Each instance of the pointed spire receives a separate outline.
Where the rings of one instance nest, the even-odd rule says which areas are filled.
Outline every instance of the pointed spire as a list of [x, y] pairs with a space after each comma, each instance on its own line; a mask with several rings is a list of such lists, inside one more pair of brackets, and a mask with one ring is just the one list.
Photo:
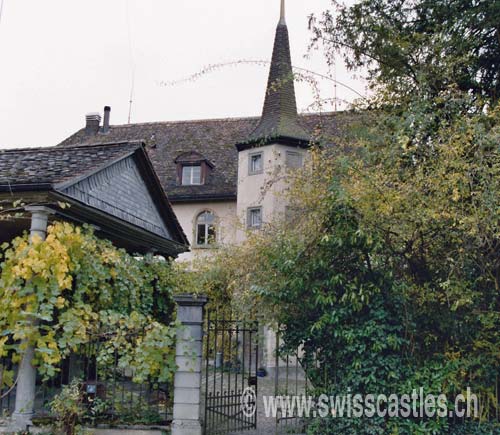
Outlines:
[[281, 24], [286, 25], [285, 14], [285, 0], [281, 0], [281, 6], [280, 21], [279, 23]]
[[248, 139], [246, 144], [241, 144], [237, 146], [239, 150], [247, 148], [251, 144], [283, 143], [301, 146], [308, 146], [310, 135], [299, 125], [296, 101], [288, 30], [285, 20], [285, 0], [281, 0], [281, 11], [280, 20], [277, 27], [271, 64], [266, 94], [262, 116], [258, 125]]

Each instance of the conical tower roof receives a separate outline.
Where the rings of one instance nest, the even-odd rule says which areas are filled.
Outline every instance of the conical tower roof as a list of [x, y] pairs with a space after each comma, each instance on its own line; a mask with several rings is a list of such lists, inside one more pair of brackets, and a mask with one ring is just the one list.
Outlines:
[[284, 0], [282, 0], [280, 20], [277, 27], [270, 70], [262, 116], [258, 125], [250, 135], [246, 143], [238, 145], [238, 150], [258, 144], [279, 143], [301, 146], [308, 146], [311, 136], [299, 125], [296, 101], [288, 30], [285, 19]]

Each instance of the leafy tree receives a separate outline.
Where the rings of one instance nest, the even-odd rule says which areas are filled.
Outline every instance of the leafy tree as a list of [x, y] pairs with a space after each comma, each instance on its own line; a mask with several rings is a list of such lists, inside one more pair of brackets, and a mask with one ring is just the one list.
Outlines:
[[401, 104], [416, 93], [420, 99], [438, 97], [442, 91], [452, 87], [478, 98], [497, 101], [500, 96], [500, 2], [492, 0], [360, 0], [352, 6], [346, 6], [339, 1], [333, 0], [333, 11], [327, 11], [320, 17], [311, 17], [310, 26], [314, 33], [313, 43], [323, 43], [327, 57], [332, 63], [336, 52], [343, 53], [346, 64], [351, 68], [366, 68], [369, 72], [369, 79], [374, 88], [384, 91]]
[[301, 360], [319, 393], [407, 393], [422, 387], [429, 393], [452, 396], [469, 386], [480, 396], [482, 408], [478, 420], [465, 423], [441, 418], [411, 419], [325, 419], [311, 424], [310, 434], [497, 434], [500, 430], [495, 422], [499, 401], [497, 387], [500, 363], [500, 220], [500, 108], [498, 104], [500, 67], [499, 1], [438, 0], [434, 1], [362, 0], [350, 7], [337, 4], [335, 12], [326, 11], [320, 19], [312, 17], [313, 44], [323, 42], [327, 58], [332, 62], [335, 52], [342, 51], [350, 68], [367, 68], [373, 93], [360, 120], [363, 125], [341, 138], [331, 138], [336, 147], [314, 151], [311, 164], [295, 177], [290, 194], [291, 206], [299, 211], [293, 226], [274, 224], [222, 257], [227, 269], [233, 265], [233, 287], [244, 305], [283, 326], [284, 351], [292, 352], [300, 346], [305, 350]]
[[500, 151], [496, 145], [500, 126], [500, 112], [494, 111], [457, 120], [434, 135], [435, 149], [432, 159], [408, 158], [409, 149], [386, 138], [388, 147], [380, 147], [378, 140], [368, 141], [365, 135], [334, 154], [329, 151], [314, 150], [311, 165], [296, 175], [290, 194], [293, 208], [299, 210], [293, 225], [270, 224], [262, 233], [254, 233], [245, 245], [231, 249], [219, 260], [233, 276], [232, 287], [240, 305], [283, 327], [284, 351], [293, 352], [300, 346], [304, 351], [302, 362], [319, 394], [391, 393], [408, 394], [422, 386], [427, 393], [455, 395], [469, 386], [482, 398], [481, 424], [456, 427], [446, 419], [326, 419], [311, 425], [311, 433], [387, 434], [440, 433], [492, 433], [494, 429], [483, 422], [495, 417], [498, 399], [495, 387], [500, 365], [500, 294], [498, 286], [498, 217], [500, 190], [498, 171]]

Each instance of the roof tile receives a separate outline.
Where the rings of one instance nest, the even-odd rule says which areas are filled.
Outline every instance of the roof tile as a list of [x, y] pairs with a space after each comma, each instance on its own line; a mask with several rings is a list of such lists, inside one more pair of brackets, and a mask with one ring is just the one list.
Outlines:
[[[60, 144], [65, 147], [96, 142], [113, 143], [120, 141], [143, 141], [157, 173], [171, 201], [236, 198], [237, 188], [238, 152], [235, 145], [245, 140], [259, 123], [259, 117], [182, 121], [158, 122], [112, 126], [107, 133], [88, 134], [83, 128]], [[324, 144], [332, 144], [346, 127], [352, 117], [349, 112], [300, 115], [298, 121], [303, 128]], [[204, 185], [198, 186], [182, 186], [178, 184], [175, 160], [179, 155], [192, 151], [199, 153], [212, 163], [214, 167]]]
[[55, 185], [99, 169], [102, 165], [129, 154], [141, 146], [139, 142], [133, 143], [127, 142], [114, 144], [77, 146], [72, 149], [57, 147], [10, 149], [0, 150], [0, 186], [29, 185]]

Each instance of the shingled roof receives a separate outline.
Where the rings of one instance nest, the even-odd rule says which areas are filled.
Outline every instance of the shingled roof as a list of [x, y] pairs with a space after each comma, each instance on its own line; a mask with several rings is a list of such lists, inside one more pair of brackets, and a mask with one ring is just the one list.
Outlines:
[[[142, 143], [137, 141], [118, 141], [104, 144], [80, 144], [70, 147], [27, 148], [0, 150], [0, 198], [13, 202], [17, 199], [31, 204], [48, 205], [60, 215], [73, 221], [90, 223], [98, 226], [107, 238], [134, 252], [147, 252], [153, 248], [163, 254], [174, 256], [187, 250], [188, 241], [179, 223]], [[62, 203], [69, 204], [70, 208], [62, 207]]]
[[285, 19], [283, 1], [282, 3], [281, 17], [277, 27], [265, 99], [262, 116], [257, 126], [245, 141], [237, 145], [239, 150], [272, 142], [290, 144], [300, 146], [309, 146], [311, 136], [298, 121], [298, 117], [293, 74], [288, 30]]
[[[288, 31], [285, 19], [285, 3], [281, 1], [281, 16], [277, 27], [269, 76], [263, 110], [261, 117], [218, 119], [119, 125], [99, 128], [99, 122], [89, 128], [84, 128], [65, 140], [60, 145], [65, 147], [94, 142], [141, 141], [146, 144], [146, 149], [162, 184], [171, 202], [219, 200], [235, 200], [237, 195], [238, 151], [271, 143], [280, 143], [293, 146], [309, 147], [312, 141], [327, 146], [333, 144], [351, 119], [349, 112], [305, 115], [298, 115], [297, 110]], [[180, 158], [184, 155], [195, 156], [201, 162], [206, 162], [210, 168], [204, 176], [204, 183], [200, 185], [182, 185], [180, 181], [182, 163]]]
[[[162, 184], [171, 202], [217, 200], [235, 200], [237, 193], [238, 152], [234, 144], [244, 142], [258, 125], [260, 117], [249, 117], [247, 118], [238, 118], [184, 121], [158, 122], [110, 126], [106, 133], [89, 133], [83, 128], [62, 142], [61, 146], [71, 146], [98, 142], [107, 143], [114, 143], [122, 141], [140, 141], [145, 143], [147, 151]], [[299, 115], [298, 124], [317, 140], [326, 145], [331, 144], [346, 128], [353, 116], [350, 112]], [[175, 161], [181, 154], [192, 151], [201, 154], [214, 166], [204, 185], [196, 186], [183, 186], [179, 184]]]
[[0, 150], [0, 191], [13, 191], [46, 189], [96, 170], [101, 166], [134, 153], [142, 145], [137, 142], [125, 142], [104, 145], [78, 146], [71, 150], [59, 147], [29, 148]]

